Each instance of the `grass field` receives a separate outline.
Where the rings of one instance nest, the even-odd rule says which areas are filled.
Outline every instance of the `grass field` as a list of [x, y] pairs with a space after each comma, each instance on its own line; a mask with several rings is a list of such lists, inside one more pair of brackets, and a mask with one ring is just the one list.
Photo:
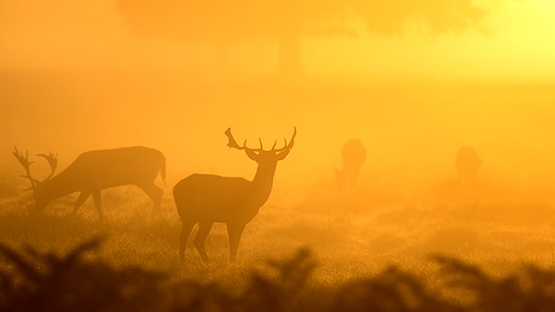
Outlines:
[[[335, 293], [364, 278], [380, 281], [389, 275], [405, 272], [430, 289], [436, 297], [438, 292], [460, 304], [470, 297], [463, 292], [454, 292], [447, 288], [436, 257], [447, 257], [468, 265], [473, 264], [494, 280], [514, 275], [521, 276], [526, 264], [550, 273], [555, 264], [553, 224], [554, 216], [551, 190], [503, 185], [489, 185], [485, 182], [475, 189], [463, 189], [453, 180], [445, 180], [434, 185], [421, 187], [418, 192], [397, 194], [374, 185], [360, 187], [349, 192], [340, 192], [330, 186], [317, 186], [303, 198], [293, 202], [287, 200], [285, 190], [276, 190], [259, 214], [246, 228], [240, 245], [237, 262], [229, 262], [227, 236], [223, 223], [215, 225], [207, 241], [207, 249], [211, 262], [204, 264], [190, 241], [184, 262], [180, 261], [177, 250], [180, 225], [169, 187], [166, 188], [161, 213], [151, 215], [152, 207], [148, 197], [132, 186], [104, 190], [103, 199], [107, 222], [99, 223], [92, 199], [86, 203], [77, 216], [67, 216], [71, 211], [74, 197], [62, 198], [49, 205], [44, 212], [32, 217], [26, 213], [33, 204], [30, 194], [18, 192], [2, 198], [0, 216], [0, 243], [15, 250], [30, 246], [42, 253], [53, 252], [60, 256], [70, 253], [80, 244], [95, 237], [102, 237], [103, 243], [89, 258], [106, 264], [117, 271], [132, 268], [167, 273], [172, 282], [195, 281], [201, 284], [220, 283], [234, 289], [253, 287], [251, 279], [254, 273], [272, 274], [267, 261], [274, 259], [295, 259], [294, 255], [305, 250], [310, 251], [304, 260], [317, 265], [310, 275], [310, 291]], [[400, 271], [389, 271], [393, 265]]]
[[[289, 86], [264, 82], [245, 84], [233, 82], [214, 85], [169, 78], [165, 76], [85, 75], [66, 73], [7, 73], [0, 76], [8, 87], [0, 90], [8, 114], [0, 115], [0, 128], [11, 134], [0, 141], [0, 253], [0, 310], [74, 310], [86, 306], [95, 311], [308, 311], [533, 311], [554, 305], [555, 268], [555, 181], [552, 107], [554, 89], [547, 86], [439, 86], [392, 84], [337, 86], [313, 83]], [[225, 225], [216, 223], [205, 244], [211, 262], [204, 263], [192, 245], [190, 236], [184, 262], [178, 257], [178, 243], [181, 226], [170, 191], [178, 180], [194, 172], [252, 178], [256, 166], [241, 152], [227, 149], [224, 131], [230, 125], [239, 141], [257, 142], [259, 136], [270, 146], [274, 138], [290, 137], [293, 125], [300, 132], [290, 155], [278, 166], [271, 197], [244, 231], [235, 263], [230, 261]], [[40, 215], [27, 214], [34, 204], [31, 193], [22, 191], [26, 181], [17, 176], [23, 172], [11, 154], [14, 145], [29, 152], [37, 162], [32, 173], [39, 177], [48, 175], [47, 165], [33, 155], [51, 151], [59, 154], [61, 171], [83, 151], [143, 144], [162, 150], [167, 160], [168, 173], [164, 190], [161, 212], [153, 215], [150, 199], [136, 187], [128, 186], [104, 190], [102, 196], [106, 220], [102, 224], [90, 198], [75, 217], [70, 215], [77, 193], [54, 201]], [[356, 189], [339, 192], [334, 185], [333, 168], [339, 166], [341, 144], [350, 138], [361, 138], [369, 153]], [[457, 148], [467, 144], [474, 146], [483, 160], [476, 188], [462, 188], [455, 178], [454, 157]], [[22, 303], [35, 302], [31, 307]]]

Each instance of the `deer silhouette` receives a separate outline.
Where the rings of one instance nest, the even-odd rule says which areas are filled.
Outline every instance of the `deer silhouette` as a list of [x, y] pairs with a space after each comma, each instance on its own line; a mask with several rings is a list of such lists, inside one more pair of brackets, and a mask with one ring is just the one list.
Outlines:
[[54, 176], [57, 165], [57, 155], [50, 153], [49, 155], [41, 154], [37, 155], [45, 158], [51, 167], [51, 174], [41, 182], [30, 175], [30, 166], [33, 162], [28, 161], [28, 152], [24, 155], [15, 148], [13, 154], [25, 169], [27, 174], [23, 177], [30, 180], [35, 202], [35, 211], [41, 211], [53, 200], [77, 192], [81, 192], [75, 203], [72, 214], [76, 214], [81, 206], [91, 194], [101, 220], [103, 220], [103, 214], [101, 202], [101, 190], [112, 187], [127, 185], [135, 185], [142, 189], [154, 202], [154, 211], [159, 210], [163, 190], [153, 183], [160, 171], [162, 179], [165, 180], [165, 157], [160, 151], [150, 148], [137, 146], [133, 147], [91, 151], [83, 153], [62, 172]]
[[242, 147], [237, 144], [231, 133], [231, 129], [229, 127], [225, 133], [229, 140], [228, 147], [240, 150], [244, 150], [247, 156], [259, 165], [253, 180], [249, 181], [240, 177], [225, 177], [208, 174], [193, 174], [177, 183], [173, 189], [173, 193], [177, 209], [182, 225], [179, 253], [183, 260], [188, 237], [193, 227], [198, 223], [198, 231], [194, 239], [194, 244], [203, 260], [208, 262], [208, 257], [205, 248], [205, 241], [214, 223], [221, 222], [226, 224], [229, 241], [230, 259], [235, 260], [238, 247], [245, 226], [258, 214], [259, 210], [266, 202], [272, 190], [274, 176], [278, 161], [283, 160], [289, 153], [294, 144], [296, 129], [289, 143], [285, 140], [284, 148], [276, 149], [276, 142], [270, 151], [263, 150], [261, 139], [259, 149], [248, 148], [245, 141]]
[[456, 170], [459, 182], [463, 186], [469, 187], [475, 185], [476, 181], [477, 175], [478, 170], [482, 163], [482, 161], [477, 153], [474, 148], [468, 146], [464, 146], [459, 149], [456, 155], [455, 162], [456, 166]]
[[341, 171], [336, 169], [336, 177], [337, 183], [340, 189], [351, 188], [355, 186], [361, 169], [366, 159], [366, 149], [361, 141], [357, 139], [351, 139], [346, 142], [341, 150], [342, 162], [342, 167]]

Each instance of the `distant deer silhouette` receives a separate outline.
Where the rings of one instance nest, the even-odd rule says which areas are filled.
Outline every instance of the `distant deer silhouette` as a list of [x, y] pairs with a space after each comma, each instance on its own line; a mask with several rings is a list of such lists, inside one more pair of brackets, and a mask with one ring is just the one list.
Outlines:
[[259, 164], [254, 179], [250, 181], [239, 177], [224, 177], [208, 174], [193, 174], [177, 183], [173, 189], [173, 193], [178, 213], [182, 223], [182, 231], [180, 237], [180, 255], [183, 260], [188, 237], [195, 224], [199, 224], [198, 231], [194, 239], [194, 244], [203, 260], [208, 262], [208, 257], [204, 247], [205, 241], [214, 223], [221, 222], [226, 224], [229, 239], [230, 259], [234, 260], [244, 228], [258, 213], [260, 208], [265, 204], [272, 190], [273, 180], [278, 161], [283, 160], [289, 153], [294, 144], [296, 129], [289, 143], [285, 140], [284, 148], [275, 149], [277, 141], [270, 151], [263, 150], [261, 139], [259, 149], [253, 149], [246, 147], [246, 139], [242, 147], [238, 145], [233, 137], [229, 128], [225, 133], [229, 140], [228, 147], [245, 151], [248, 157]]
[[464, 146], [458, 150], [455, 161], [457, 174], [459, 183], [464, 186], [471, 186], [475, 185], [476, 181], [477, 175], [478, 170], [482, 163], [482, 161], [477, 153], [474, 148], [468, 146]]
[[343, 147], [341, 151], [342, 161], [342, 167], [341, 171], [336, 169], [336, 178], [339, 188], [351, 188], [355, 186], [361, 169], [365, 161], [366, 157], [366, 150], [363, 144], [360, 140], [355, 139], [351, 139], [346, 142]]
[[36, 211], [41, 211], [53, 200], [77, 192], [81, 192], [75, 203], [72, 214], [76, 214], [81, 206], [91, 194], [100, 217], [103, 221], [103, 214], [101, 202], [101, 190], [112, 187], [127, 185], [135, 185], [142, 189], [154, 202], [154, 211], [159, 210], [163, 190], [154, 184], [154, 181], [160, 171], [162, 179], [165, 180], [165, 157], [159, 150], [143, 147], [130, 147], [113, 149], [92, 151], [83, 153], [63, 171], [57, 175], [53, 176], [57, 166], [57, 156], [51, 153], [49, 155], [38, 154], [47, 160], [51, 168], [51, 174], [42, 181], [38, 181], [30, 175], [30, 165], [34, 162], [29, 162], [27, 151], [25, 156], [15, 148], [13, 154], [25, 169], [27, 174], [23, 177], [30, 180], [35, 202]]

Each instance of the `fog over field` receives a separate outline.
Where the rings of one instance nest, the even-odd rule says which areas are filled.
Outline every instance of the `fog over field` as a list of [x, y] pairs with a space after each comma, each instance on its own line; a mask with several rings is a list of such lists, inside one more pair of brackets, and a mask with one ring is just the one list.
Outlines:
[[[367, 150], [367, 158], [362, 168], [360, 184], [368, 186], [385, 183], [395, 189], [416, 187], [456, 178], [455, 155], [460, 146], [469, 145], [476, 149], [483, 161], [479, 174], [480, 180], [526, 186], [550, 185], [553, 181], [552, 106], [555, 97], [550, 84], [466, 84], [462, 85], [442, 84], [374, 82], [361, 85], [336, 85], [321, 83], [305, 83], [293, 86], [274, 83], [268, 79], [253, 83], [231, 81], [219, 83], [190, 81], [175, 73], [169, 74], [157, 72], [142, 76], [119, 73], [4, 71], [1, 78], [4, 86], [2, 96], [6, 113], [2, 115], [2, 162], [11, 175], [22, 173], [11, 153], [14, 146], [29, 151], [33, 160], [35, 154], [52, 152], [58, 154], [60, 170], [68, 166], [80, 153], [90, 150], [140, 145], [156, 148], [166, 154], [169, 185], [191, 173], [214, 173], [219, 175], [253, 177], [256, 165], [241, 152], [229, 149], [224, 131], [231, 126], [237, 141], [247, 140], [248, 146], [257, 147], [259, 137], [269, 149], [276, 139], [281, 147], [284, 139], [289, 139], [295, 126], [299, 132], [292, 155], [277, 168], [276, 187], [303, 190], [319, 183], [334, 183], [334, 168], [341, 168], [341, 147], [349, 139], [361, 139]], [[37, 159], [33, 167], [37, 174], [48, 173], [48, 164]]]
[[[555, 30], [552, 0], [460, 1], [356, 1], [294, 1], [230, 4], [220, 1], [194, 2], [166, 1], [162, 6], [146, 1], [111, 0], [71, 2], [63, 1], [0, 1], [0, 244], [19, 250], [26, 244], [45, 252], [67, 253], [90, 237], [105, 237], [96, 259], [117, 269], [132, 267], [169, 272], [173, 280], [236, 281], [268, 259], [298, 255], [300, 265], [313, 254], [318, 264], [314, 276], [318, 284], [338, 286], [353, 279], [378, 275], [391, 264], [411, 272], [434, 290], [442, 289], [429, 257], [444, 255], [474, 263], [493, 275], [502, 275], [526, 262], [552, 271], [555, 215]], [[226, 226], [216, 222], [205, 245], [211, 262], [204, 264], [193, 244], [196, 228], [189, 239], [183, 260], [178, 255], [181, 224], [171, 189], [181, 180], [194, 173], [253, 179], [258, 168], [250, 153], [229, 147], [228, 127], [237, 143], [252, 148], [281, 148], [295, 139], [289, 155], [277, 164], [271, 196], [243, 232], [235, 262], [230, 262]], [[161, 151], [167, 161], [165, 182], [158, 175], [154, 183], [164, 191], [159, 212], [152, 213], [152, 202], [138, 187], [124, 186], [101, 191], [106, 220], [100, 221], [92, 198], [87, 199], [78, 214], [70, 217], [78, 192], [54, 200], [37, 216], [30, 216], [36, 204], [25, 169], [13, 154], [15, 148], [29, 157], [31, 175], [40, 181], [50, 174], [49, 162], [36, 154], [57, 154], [59, 174], [84, 152], [142, 145]], [[3, 248], [0, 268], [9, 268], [10, 253]], [[457, 170], [456, 154], [464, 146], [468, 154]], [[455, 304], [463, 304], [465, 294], [452, 294]], [[350, 140], [352, 155], [342, 148]]]

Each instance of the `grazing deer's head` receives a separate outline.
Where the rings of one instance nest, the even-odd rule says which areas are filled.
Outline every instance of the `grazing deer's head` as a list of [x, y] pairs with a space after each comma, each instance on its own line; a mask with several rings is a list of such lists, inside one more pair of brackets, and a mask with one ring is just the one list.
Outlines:
[[30, 171], [30, 165], [34, 163], [34, 161], [29, 162], [28, 157], [28, 151], [26, 151], [25, 156], [16, 147], [13, 154], [26, 171], [26, 175], [20, 175], [24, 178], [30, 180], [31, 186], [25, 190], [32, 190], [35, 199], [36, 205], [37, 210], [41, 210], [48, 204], [49, 200], [44, 197], [41, 191], [42, 186], [53, 176], [57, 167], [58, 160], [57, 155], [50, 153], [48, 155], [44, 154], [40, 154], [36, 155], [46, 159], [51, 169], [51, 173], [41, 181], [32, 177]]

